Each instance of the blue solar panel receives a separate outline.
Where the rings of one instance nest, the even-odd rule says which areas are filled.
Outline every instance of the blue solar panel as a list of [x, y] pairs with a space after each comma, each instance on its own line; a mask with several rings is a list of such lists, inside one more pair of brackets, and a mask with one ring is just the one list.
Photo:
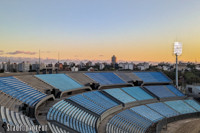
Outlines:
[[165, 76], [165, 75], [160, 72], [133, 72], [134, 74], [142, 80], [145, 82], [143, 83], [158, 83], [156, 82], [160, 83], [171, 82], [171, 80]]
[[167, 87], [163, 86], [145, 86], [145, 88], [155, 95], [160, 98], [171, 97], [175, 97], [176, 95], [170, 91]]
[[131, 96], [138, 100], [142, 100], [153, 99], [153, 97], [142, 89], [143, 88], [137, 87], [124, 87], [126, 88], [122, 88], [122, 90], [129, 94]]
[[64, 74], [45, 74], [43, 75], [34, 75], [38, 78], [49, 84], [58, 89], [61, 91], [65, 91], [69, 90], [84, 87], [66, 75]]
[[107, 73], [103, 73], [103, 72], [101, 73], [84, 73], [93, 80], [100, 84], [101, 85], [108, 85], [117, 84], [121, 84], [126, 83], [118, 77], [118, 76], [113, 73], [109, 72]]

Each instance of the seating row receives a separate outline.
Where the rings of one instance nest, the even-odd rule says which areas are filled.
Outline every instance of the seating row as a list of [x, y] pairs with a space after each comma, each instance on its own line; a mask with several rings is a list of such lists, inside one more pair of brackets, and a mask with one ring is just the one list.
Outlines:
[[1, 91], [13, 97], [14, 98], [15, 98], [31, 106], [35, 106], [39, 101], [45, 97], [46, 97], [46, 94], [39, 92], [41, 91], [36, 90], [33, 88], [20, 81], [13, 77], [1, 77], [0, 80], [0, 91]]
[[96, 131], [95, 127], [97, 119], [97, 117], [78, 107], [77, 107], [70, 103], [64, 100], [57, 102], [53, 107], [51, 107], [47, 115], [47, 120], [53, 120], [58, 122], [72, 129], [78, 131], [76, 132], [91, 133], [95, 133]]

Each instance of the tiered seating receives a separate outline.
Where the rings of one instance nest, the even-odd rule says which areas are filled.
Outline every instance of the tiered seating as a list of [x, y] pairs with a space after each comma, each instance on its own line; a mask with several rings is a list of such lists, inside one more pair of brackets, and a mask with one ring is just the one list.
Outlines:
[[60, 90], [61, 91], [65, 91], [72, 90], [74, 89], [84, 87], [66, 75], [64, 74], [45, 74], [43, 75], [34, 75], [38, 78], [50, 85]]
[[[3, 122], [5, 122], [12, 126], [21, 126], [19, 125], [24, 126], [31, 127], [35, 126], [35, 125], [32, 120], [28, 117], [24, 115], [17, 113], [13, 111], [11, 111], [7, 108], [6, 108], [3, 106], [0, 107], [1, 108], [0, 111], [1, 116], [0, 116]], [[33, 131], [32, 129], [31, 131]]]
[[131, 72], [115, 72], [120, 78], [127, 82], [134, 81], [141, 81], [141, 79], [139, 78]]
[[122, 90], [129, 94], [129, 95], [133, 97], [137, 100], [143, 100], [152, 99], [154, 98], [142, 89], [143, 88], [137, 87], [124, 87], [126, 88], [122, 88]]
[[175, 100], [177, 101], [171, 101], [163, 102], [178, 112], [182, 114], [192, 113], [197, 112], [196, 110], [184, 102], [185, 101], [179, 100]]
[[55, 125], [50, 123], [49, 121], [48, 124], [48, 125], [50, 129], [52, 132], [53, 133], [69, 133], [69, 132]]
[[172, 97], [176, 97], [176, 95], [166, 87], [164, 86], [158, 85], [160, 86], [145, 86], [145, 88], [155, 95], [160, 98]]
[[177, 96], [186, 96], [176, 88], [174, 86], [170, 85], [166, 85], [165, 87], [169, 89], [171, 91]]
[[63, 100], [57, 103], [51, 108], [50, 109], [47, 115], [47, 120], [53, 120], [58, 122], [69, 128], [70, 128], [79, 132], [88, 133], [94, 133], [96, 132], [95, 128], [96, 120], [97, 122], [97, 117], [78, 107], [77, 107], [70, 103], [66, 101]]
[[153, 110], [168, 118], [171, 117], [179, 115], [179, 113], [172, 109], [167, 106], [166, 104], [162, 103], [153, 103], [151, 104], [147, 104], [147, 106], [151, 108]]
[[20, 101], [7, 94], [3, 93], [5, 92], [0, 92], [0, 105], [1, 105], [10, 109], [11, 110], [16, 111], [14, 112], [18, 112], [18, 108], [16, 108], [20, 106], [24, 103]]
[[82, 95], [80, 94], [67, 98], [75, 102], [83, 107], [84, 107], [99, 115], [100, 115], [107, 110], [113, 107], [119, 105], [110, 99], [108, 98], [107, 98], [102, 94], [100, 92], [96, 91], [97, 92], [91, 92], [82, 94]]
[[69, 73], [69, 72], [65, 74], [67, 75], [73, 79], [77, 81], [79, 81], [77, 82], [83, 85], [87, 85], [89, 83], [93, 83], [93, 80], [91, 79], [83, 73], [79, 72], [71, 72]]
[[117, 133], [121, 132], [134, 133], [145, 133], [150, 126], [151, 126], [152, 122], [149, 120], [128, 109], [119, 113], [109, 120], [109, 121], [106, 126], [106, 132], [109, 133]]
[[132, 72], [137, 76], [142, 80], [143, 80], [144, 83], [167, 83], [171, 82], [171, 80], [163, 74], [160, 72]]
[[198, 111], [200, 111], [200, 106], [196, 101], [192, 100], [184, 100], [184, 102], [185, 102], [192, 107]]
[[127, 94], [120, 89], [118, 88], [114, 88], [116, 89], [110, 89], [102, 90], [118, 100], [125, 104], [128, 103], [136, 101], [136, 99]]
[[85, 73], [85, 75], [86, 75], [93, 80], [101, 85], [106, 85], [121, 84], [125, 84], [125, 82], [116, 75], [114, 73], [110, 72], [103, 72], [101, 73]]
[[4, 77], [0, 78], [0, 91], [1, 91], [13, 97], [14, 98], [15, 98], [31, 106], [35, 106], [39, 101], [45, 97], [46, 97], [46, 94], [44, 94], [39, 91], [38, 91], [22, 82], [13, 77]]
[[138, 114], [148, 119], [153, 122], [156, 122], [164, 118], [163, 116], [156, 112], [144, 105], [140, 105], [142, 106], [139, 106], [131, 108], [131, 110], [132, 110]]
[[46, 93], [47, 89], [48, 90], [52, 91], [53, 89], [53, 87], [43, 82], [34, 76], [32, 75], [24, 75], [22, 76], [15, 76], [16, 78], [31, 86], [40, 91], [44, 93]]
[[102, 107], [107, 108], [105, 109], [109, 109], [113, 107], [118, 105], [118, 104], [104, 95], [99, 91], [92, 91], [94, 92], [83, 93], [83, 97], [84, 96], [91, 101], [92, 101], [97, 104], [101, 106]]

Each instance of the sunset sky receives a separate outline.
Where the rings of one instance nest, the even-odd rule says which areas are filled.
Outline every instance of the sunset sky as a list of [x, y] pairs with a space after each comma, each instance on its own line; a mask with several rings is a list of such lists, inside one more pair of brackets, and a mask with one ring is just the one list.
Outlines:
[[38, 57], [38, 52], [40, 49], [42, 58], [53, 58], [57, 59], [59, 51], [60, 55], [60, 59], [73, 59], [104, 60], [110, 60], [112, 55], [116, 55], [118, 60], [135, 61], [159, 61], [172, 62], [176, 59], [173, 55], [173, 41], [179, 41], [183, 43], [183, 53], [180, 57], [180, 60], [185, 61], [196, 61], [200, 62], [200, 0], [97, 0], [13, 0], [2, 0], [0, 3], [0, 56], [15, 57]]

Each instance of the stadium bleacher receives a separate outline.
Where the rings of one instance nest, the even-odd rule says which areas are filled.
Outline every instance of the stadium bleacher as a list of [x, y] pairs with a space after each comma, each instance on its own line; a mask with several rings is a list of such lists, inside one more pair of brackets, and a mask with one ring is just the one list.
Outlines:
[[184, 114], [197, 112], [197, 111], [182, 100], [178, 100], [174, 101], [169, 101], [163, 102], [181, 114]]
[[116, 89], [110, 89], [102, 90], [107, 93], [111, 96], [123, 103], [126, 104], [127, 103], [134, 102], [137, 100], [124, 92], [119, 88], [114, 88]]
[[168, 118], [171, 117], [179, 115], [180, 113], [177, 112], [169, 107], [165, 104], [161, 102], [159, 103], [157, 103], [147, 104], [148, 107], [155, 111]]
[[190, 99], [188, 100], [184, 100], [184, 102], [185, 102], [192, 107], [198, 111], [200, 111], [200, 105], [195, 101]]
[[15, 76], [15, 78], [20, 79], [18, 80], [22, 81], [30, 86], [31, 86], [38, 90], [39, 91], [43, 92], [41, 93], [46, 93], [48, 90], [51, 91], [53, 90], [53, 87], [41, 81], [33, 75], [25, 75], [23, 76]]
[[115, 74], [111, 72], [98, 72], [96, 73], [85, 73], [85, 75], [86, 75], [93, 80], [101, 85], [106, 85], [121, 84], [125, 84], [126, 82], [121, 79]]
[[33, 88], [27, 85], [13, 77], [1, 77], [0, 80], [0, 91], [1, 91], [13, 97], [14, 98], [15, 98], [31, 106], [35, 106], [39, 101], [45, 97], [46, 97], [46, 94], [39, 92], [41, 91], [36, 90]]
[[95, 126], [97, 119], [97, 117], [92, 114], [89, 113], [83, 109], [75, 106], [64, 100], [61, 101], [57, 103], [51, 108], [50, 109], [47, 115], [47, 120], [53, 120], [58, 122], [76, 131], [80, 132], [95, 133], [96, 131]]
[[156, 96], [160, 98], [175, 97], [176, 97], [176, 95], [166, 87], [163, 85], [158, 85], [154, 86], [144, 86], [144, 88], [145, 88], [149, 91]]
[[144, 105], [140, 105], [142, 106], [139, 106], [131, 108], [131, 110], [132, 110], [138, 114], [146, 118], [155, 123], [156, 122], [163, 119], [164, 117], [158, 113], [154, 111], [148, 107]]
[[72, 79], [65, 74], [45, 74], [43, 75], [35, 75], [36, 77], [50, 85], [60, 90], [61, 91], [67, 91], [83, 87], [82, 85], [81, 85], [77, 82]]
[[11, 111], [7, 108], [3, 107], [5, 106], [0, 106], [1, 109], [0, 110], [1, 117], [2, 121], [12, 126], [16, 126], [14, 127], [18, 126], [19, 128], [20, 124], [22, 126], [26, 126], [30, 128], [28, 129], [32, 129], [27, 132], [33, 132], [37, 133], [37, 131], [32, 128], [34, 125], [35, 127], [35, 125], [32, 120], [32, 119], [22, 114], [17, 113], [13, 111]]
[[126, 92], [128, 94], [133, 97], [137, 100], [146, 100], [155, 98], [146, 92], [140, 87], [126, 87], [121, 89]]
[[[77, 72], [79, 73], [71, 72], [66, 74], [27, 75], [23, 77], [18, 76], [14, 77], [0, 77], [0, 123], [5, 122], [13, 125], [17, 125], [21, 124], [30, 126], [37, 123], [47, 125], [52, 133], [63, 133], [72, 132], [89, 133], [104, 132], [111, 133], [120, 132], [133, 133], [131, 132], [144, 133], [159, 132], [163, 125], [176, 120], [196, 117], [200, 117], [200, 104], [191, 98], [189, 98], [176, 88], [172, 84], [170, 79], [162, 73], [158, 72]], [[48, 101], [48, 98], [53, 95], [44, 94], [46, 90], [57, 91], [58, 88], [60, 93], [67, 92], [63, 97], [54, 97]], [[95, 90], [96, 88], [80, 91], [88, 86], [88, 82], [96, 85], [100, 85], [99, 90]], [[144, 84], [138, 84], [134, 81], [140, 81], [142, 80]], [[74, 93], [70, 94], [71, 90], [75, 90]], [[128, 86], [128, 81], [132, 85]], [[30, 114], [26, 112], [32, 112]]]
[[93, 92], [91, 92], [85, 93], [81, 95], [81, 94], [76, 95], [68, 98], [69, 99], [85, 108], [86, 108], [99, 115], [100, 115], [107, 110], [113, 107], [118, 105], [117, 103], [106, 97], [101, 93], [97, 91]]
[[145, 83], [171, 83], [172, 81], [166, 76], [162, 73], [160, 72], [132, 72]]
[[134, 132], [141, 133], [145, 133], [150, 126], [151, 126], [152, 122], [149, 120], [145, 118], [140, 115], [139, 115], [131, 110], [127, 109], [127, 110], [121, 112], [117, 114], [109, 120], [109, 121], [106, 126], [106, 132], [109, 133], [121, 132], [136, 133]]

